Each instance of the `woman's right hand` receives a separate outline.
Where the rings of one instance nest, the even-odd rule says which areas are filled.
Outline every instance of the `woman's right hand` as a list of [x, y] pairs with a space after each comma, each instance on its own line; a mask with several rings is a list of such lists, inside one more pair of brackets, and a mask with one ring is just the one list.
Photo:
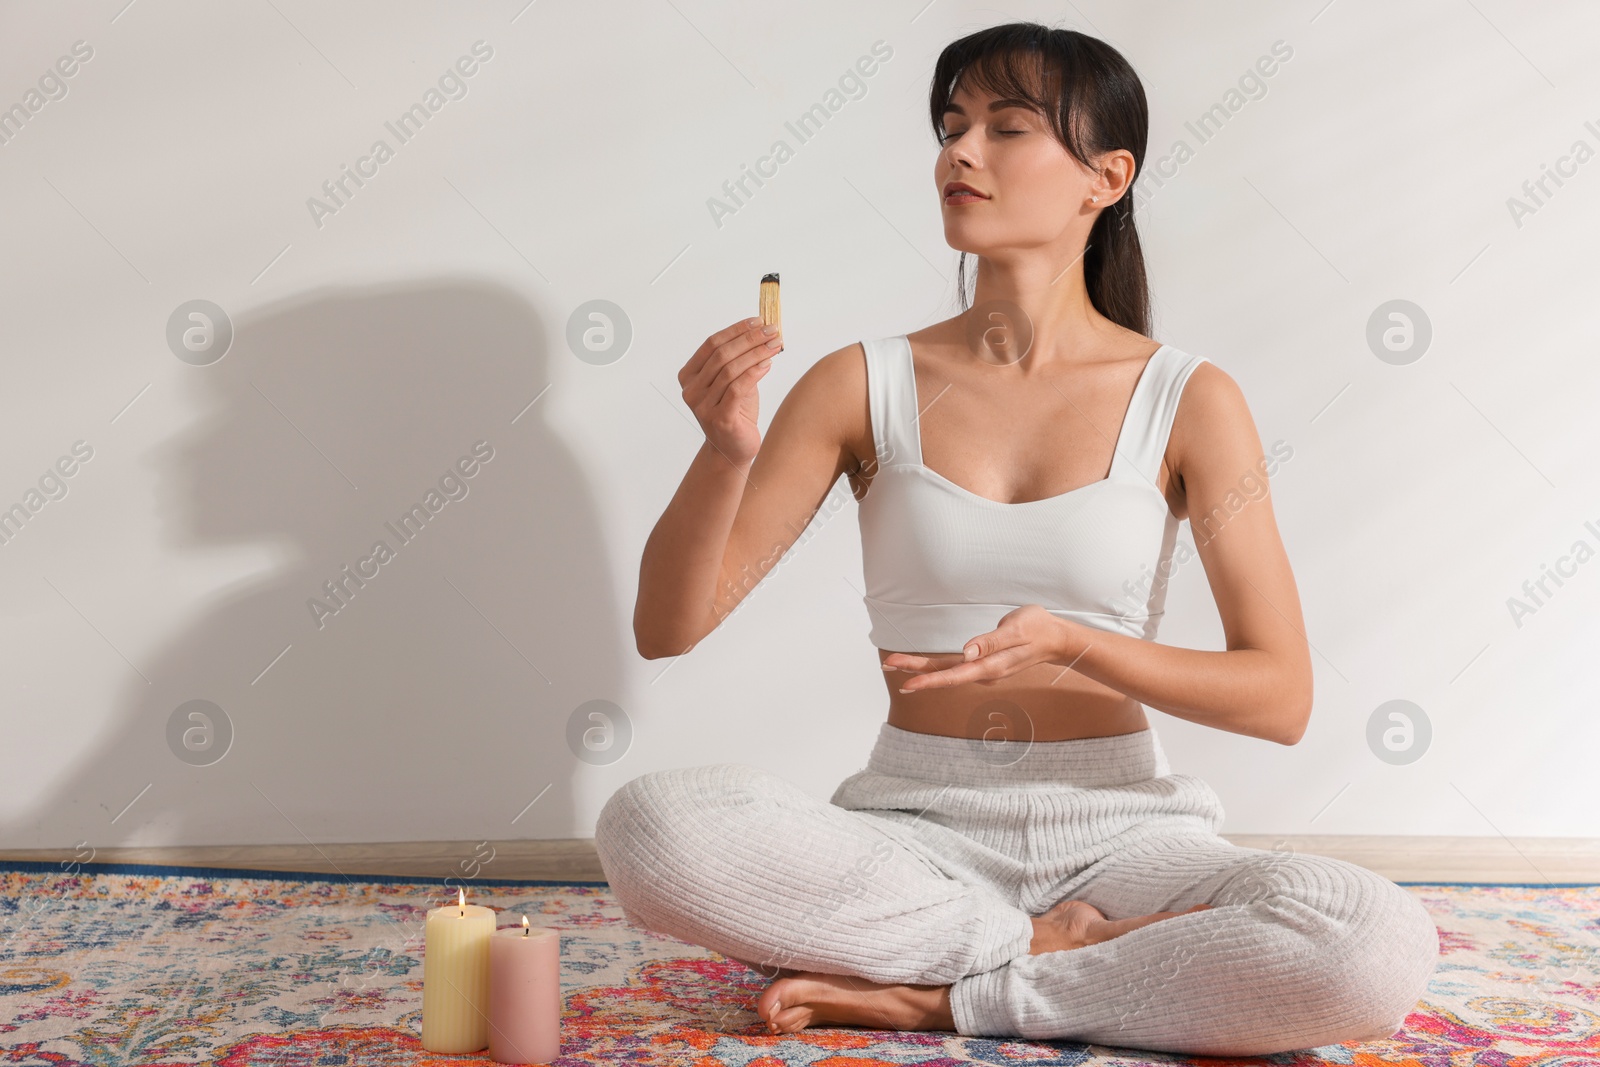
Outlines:
[[757, 382], [771, 369], [771, 357], [783, 348], [781, 334], [767, 335], [758, 319], [743, 319], [708, 337], [678, 373], [684, 399], [693, 412], [707, 439], [729, 461], [742, 466], [751, 463], [760, 447]]

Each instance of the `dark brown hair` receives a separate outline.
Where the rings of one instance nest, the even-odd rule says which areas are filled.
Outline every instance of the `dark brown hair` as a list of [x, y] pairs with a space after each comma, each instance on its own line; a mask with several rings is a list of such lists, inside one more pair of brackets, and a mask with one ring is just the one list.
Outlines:
[[[1094, 157], [1117, 148], [1129, 151], [1135, 160], [1135, 182], [1142, 173], [1148, 134], [1148, 107], [1141, 81], [1123, 56], [1104, 41], [1075, 31], [1019, 21], [987, 28], [950, 43], [939, 56], [932, 79], [930, 110], [935, 138], [942, 140], [945, 110], [958, 86], [1028, 101], [1048, 120], [1057, 139], [1082, 165], [1092, 166]], [[1149, 291], [1141, 245], [1134, 220], [1134, 196], [1132, 183], [1117, 201], [1099, 212], [1088, 236], [1083, 266], [1088, 296], [1098, 312], [1127, 329], [1149, 335]], [[962, 311], [971, 305], [966, 278], [966, 253], [962, 252], [958, 267], [958, 286]]]

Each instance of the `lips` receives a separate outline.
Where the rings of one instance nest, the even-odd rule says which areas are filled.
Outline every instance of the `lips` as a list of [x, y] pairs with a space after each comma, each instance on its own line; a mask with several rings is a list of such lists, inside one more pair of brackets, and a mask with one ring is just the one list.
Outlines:
[[944, 197], [946, 201], [961, 202], [977, 199], [987, 199], [988, 196], [963, 182], [951, 182], [944, 187]]

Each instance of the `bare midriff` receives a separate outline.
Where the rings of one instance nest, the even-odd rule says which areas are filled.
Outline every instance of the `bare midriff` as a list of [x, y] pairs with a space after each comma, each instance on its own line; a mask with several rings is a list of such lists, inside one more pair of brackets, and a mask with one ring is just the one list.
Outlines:
[[[973, 683], [901, 693], [897, 689], [915, 675], [900, 671], [883, 672], [890, 697], [888, 722], [895, 727], [918, 733], [1012, 741], [1052, 741], [1130, 733], [1145, 729], [1149, 724], [1142, 705], [1126, 695], [1056, 664], [1041, 664], [988, 684]], [[878, 650], [880, 664], [893, 650]]]

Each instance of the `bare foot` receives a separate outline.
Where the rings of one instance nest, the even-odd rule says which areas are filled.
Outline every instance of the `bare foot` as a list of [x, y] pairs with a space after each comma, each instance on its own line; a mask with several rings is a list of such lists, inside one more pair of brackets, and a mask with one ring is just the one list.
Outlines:
[[798, 972], [775, 980], [758, 998], [756, 1011], [772, 1033], [792, 1033], [816, 1024], [833, 1024], [895, 1030], [955, 1030], [949, 1004], [949, 986], [927, 985], [885, 985], [857, 976], [810, 972]]
[[1117, 920], [1107, 920], [1099, 910], [1085, 901], [1067, 900], [1059, 903], [1044, 914], [1033, 918], [1034, 937], [1029, 950], [1029, 955], [1078, 948], [1112, 939], [1133, 930], [1167, 918], [1210, 908], [1211, 904], [1199, 904], [1182, 911], [1164, 911]]
[[[883, 985], [858, 976], [783, 969], [757, 1000], [756, 1011], [772, 1033], [792, 1033], [816, 1024], [834, 1024], [877, 1029], [955, 1031], [948, 985]], [[1033, 918], [1034, 932], [1029, 954], [1071, 949], [1106, 941], [1150, 923], [1211, 907], [1203, 903], [1182, 911], [1167, 911], [1110, 921], [1099, 910], [1084, 901], [1068, 900]]]

